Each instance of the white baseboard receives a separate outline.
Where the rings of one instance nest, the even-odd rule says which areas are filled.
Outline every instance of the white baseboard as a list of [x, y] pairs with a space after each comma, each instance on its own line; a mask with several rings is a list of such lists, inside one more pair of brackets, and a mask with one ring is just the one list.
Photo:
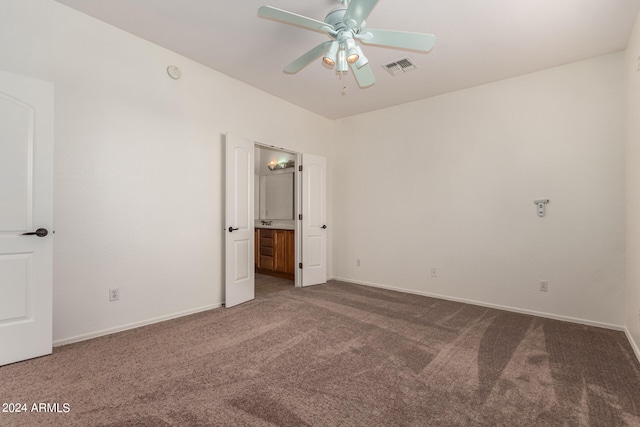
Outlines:
[[639, 362], [640, 362], [640, 348], [633, 338], [633, 337], [627, 327], [626, 328], [625, 326], [624, 331], [629, 342]]
[[355, 280], [335, 277], [334, 280], [339, 281], [367, 286], [391, 290], [406, 293], [424, 296], [446, 300], [464, 303], [507, 311], [564, 321], [615, 330], [622, 331], [626, 329], [624, 326], [611, 324], [583, 319], [530, 310], [478, 301], [419, 291], [391, 286], [369, 282]]
[[217, 303], [215, 304], [174, 313], [154, 318], [128, 324], [106, 329], [57, 340], [53, 342], [53, 346], [56, 347], [82, 341], [132, 329], [181, 317], [202, 312], [221, 307], [223, 303]]

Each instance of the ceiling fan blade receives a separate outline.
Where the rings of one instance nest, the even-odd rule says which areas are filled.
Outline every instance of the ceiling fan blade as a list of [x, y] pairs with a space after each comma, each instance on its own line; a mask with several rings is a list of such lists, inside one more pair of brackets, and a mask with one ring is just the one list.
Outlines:
[[318, 58], [327, 50], [327, 46], [332, 43], [330, 42], [324, 42], [307, 52], [289, 64], [283, 70], [288, 73], [296, 73], [301, 70], [312, 62]]
[[369, 64], [366, 64], [358, 69], [354, 62], [351, 66], [354, 76], [360, 87], [363, 88], [370, 86], [374, 84], [376, 80], [372, 70]]
[[429, 34], [385, 30], [367, 29], [365, 32], [356, 36], [360, 40], [365, 43], [384, 46], [396, 47], [427, 52], [431, 50], [435, 42], [435, 35]]
[[343, 18], [343, 22], [347, 25], [348, 28], [353, 28], [360, 27], [369, 15], [373, 8], [377, 4], [378, 0], [351, 0]]
[[324, 22], [283, 10], [269, 6], [263, 6], [258, 9], [258, 15], [259, 17], [271, 19], [285, 23], [295, 25], [315, 31], [327, 33], [334, 29]]

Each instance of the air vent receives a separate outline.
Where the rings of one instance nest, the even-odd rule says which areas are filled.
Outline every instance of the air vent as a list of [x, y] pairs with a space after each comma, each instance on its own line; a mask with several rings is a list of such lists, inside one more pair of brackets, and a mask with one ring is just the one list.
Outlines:
[[405, 58], [382, 66], [393, 76], [396, 76], [403, 73], [413, 70], [417, 69], [417, 66], [409, 58]]

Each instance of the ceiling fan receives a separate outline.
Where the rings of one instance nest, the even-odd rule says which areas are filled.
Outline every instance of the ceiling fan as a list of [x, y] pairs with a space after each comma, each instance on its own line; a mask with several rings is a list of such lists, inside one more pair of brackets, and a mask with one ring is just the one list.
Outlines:
[[368, 62], [356, 40], [369, 44], [428, 52], [432, 49], [435, 41], [435, 35], [428, 34], [365, 28], [365, 20], [379, 0], [338, 0], [343, 6], [330, 11], [325, 18], [321, 21], [269, 6], [263, 6], [258, 9], [258, 16], [298, 26], [329, 35], [332, 40], [321, 43], [286, 66], [283, 70], [288, 73], [296, 73], [321, 56], [324, 63], [331, 67], [336, 66], [336, 73], [341, 74], [348, 72], [349, 64], [359, 85], [362, 89], [375, 83], [375, 77]]

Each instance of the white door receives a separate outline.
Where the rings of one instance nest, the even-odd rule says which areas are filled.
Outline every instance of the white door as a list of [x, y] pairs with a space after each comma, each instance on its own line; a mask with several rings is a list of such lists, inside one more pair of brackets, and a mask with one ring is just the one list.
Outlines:
[[228, 133], [226, 137], [226, 190], [225, 265], [225, 306], [228, 308], [253, 299], [254, 295], [255, 266], [254, 253], [254, 142], [246, 138]]
[[327, 230], [328, 226], [326, 220], [326, 158], [319, 156], [302, 154], [302, 210], [303, 214], [302, 227], [302, 286], [306, 286], [325, 283], [327, 279]]
[[[53, 168], [53, 84], [39, 80], [0, 71], [0, 366], [52, 353], [52, 244]], [[41, 229], [38, 234], [23, 235]]]

